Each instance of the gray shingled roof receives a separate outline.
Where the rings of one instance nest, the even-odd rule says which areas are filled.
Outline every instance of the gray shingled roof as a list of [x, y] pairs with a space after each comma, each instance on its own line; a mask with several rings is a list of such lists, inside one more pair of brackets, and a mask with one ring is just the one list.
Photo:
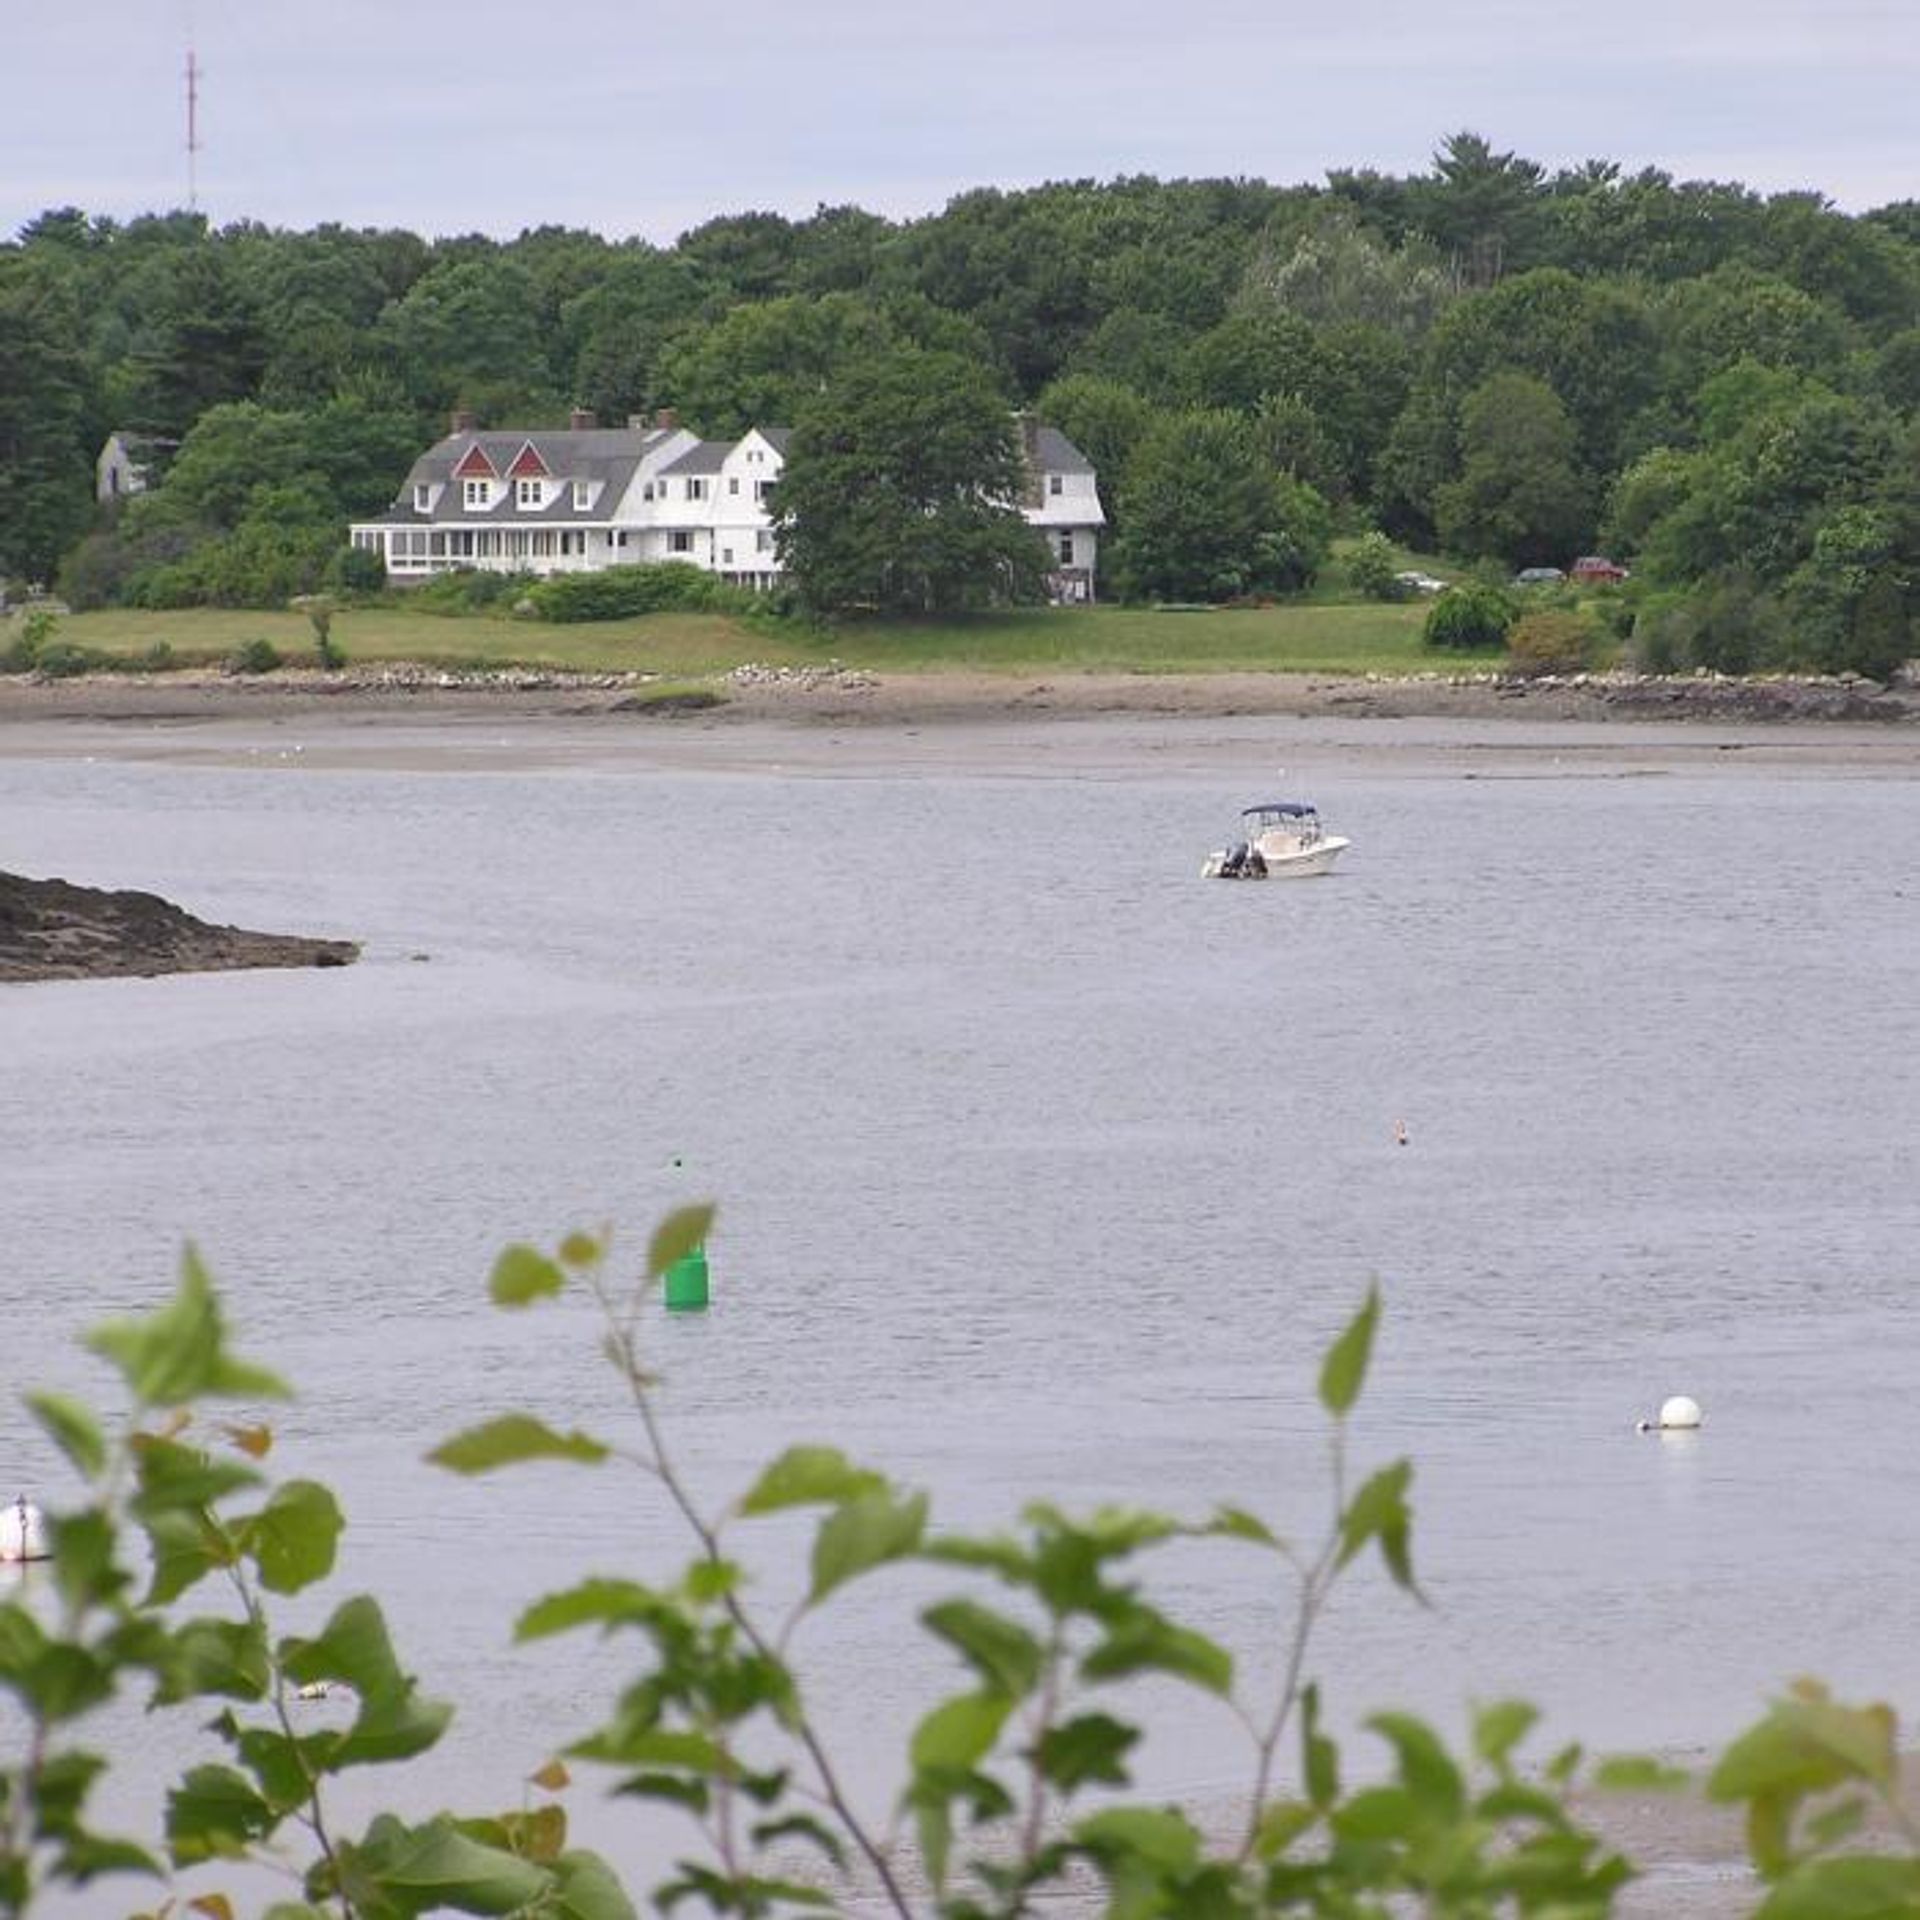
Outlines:
[[658, 470], [663, 475], [697, 475], [717, 473], [736, 443], [724, 441], [701, 441]]
[[1059, 429], [1037, 424], [1033, 431], [1033, 450], [1036, 463], [1041, 471], [1068, 473], [1093, 473], [1092, 463]]

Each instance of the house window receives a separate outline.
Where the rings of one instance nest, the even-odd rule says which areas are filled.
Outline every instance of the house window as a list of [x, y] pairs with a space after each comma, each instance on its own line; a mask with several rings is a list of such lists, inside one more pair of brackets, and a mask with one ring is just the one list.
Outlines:
[[734, 555], [732, 547], [724, 547], [722, 551], [722, 564], [729, 566], [733, 565]]
[[1063, 494], [1064, 488], [1063, 477], [1057, 473], [1048, 474], [1048, 491], [1050, 496], [1059, 496]]
[[616, 530], [611, 537], [613, 545], [617, 548], [625, 548], [627, 544], [627, 532], [623, 530]]
[[1059, 536], [1058, 551], [1059, 561], [1064, 565], [1072, 565], [1075, 557], [1074, 536], [1070, 533], [1064, 533]]
[[668, 537], [668, 551], [674, 553], [690, 553], [693, 548], [693, 535], [690, 530], [682, 529], [670, 530]]
[[765, 480], [756, 480], [755, 485], [755, 500], [764, 501], [772, 483]]
[[702, 477], [689, 477], [686, 482], [686, 499], [691, 500], [704, 500], [707, 496], [707, 481]]
[[737, 496], [740, 491], [740, 482], [738, 476], [728, 476], [728, 492], [730, 496]]
[[491, 483], [485, 479], [469, 478], [463, 482], [463, 503], [466, 508], [487, 508], [491, 503]]
[[769, 530], [763, 529], [756, 532], [756, 552], [771, 552], [773, 544], [772, 535]]
[[423, 513], [430, 510], [430, 488], [428, 484], [422, 483], [415, 486], [413, 492], [413, 501], [415, 510]]
[[572, 503], [575, 510], [584, 510], [591, 504], [592, 486], [590, 482], [576, 479], [572, 485]]
[[537, 478], [521, 478], [516, 481], [516, 505], [520, 508], [539, 508], [543, 503], [543, 483]]
[[652, 481], [643, 484], [642, 499], [650, 502], [654, 497], [654, 487]]

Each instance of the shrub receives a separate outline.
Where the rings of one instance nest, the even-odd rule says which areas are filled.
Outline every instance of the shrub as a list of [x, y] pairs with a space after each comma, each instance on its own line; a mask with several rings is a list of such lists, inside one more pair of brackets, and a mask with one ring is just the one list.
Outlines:
[[1348, 583], [1355, 592], [1377, 601], [1392, 601], [1407, 598], [1408, 590], [1396, 575], [1394, 547], [1385, 535], [1377, 531], [1369, 531], [1359, 537], [1345, 555], [1343, 564]]
[[504, 601], [510, 605], [531, 590], [535, 577], [526, 573], [458, 569], [434, 575], [406, 590], [406, 605], [419, 610], [446, 615], [461, 615], [494, 609]]
[[[570, 1294], [566, 1318], [594, 1321], [632, 1417], [621, 1445], [517, 1411], [483, 1418], [434, 1449], [433, 1462], [467, 1478], [530, 1465], [636, 1471], [686, 1527], [688, 1562], [595, 1578], [533, 1601], [514, 1636], [594, 1635], [589, 1671], [613, 1662], [617, 1691], [600, 1725], [566, 1749], [608, 1773], [622, 1805], [678, 1809], [696, 1835], [649, 1904], [769, 1919], [801, 1911], [1014, 1920], [1098, 1885], [1111, 1916], [1609, 1915], [1633, 1868], [1583, 1825], [1575, 1796], [1589, 1784], [1643, 1793], [1683, 1783], [1649, 1761], [1588, 1764], [1575, 1746], [1540, 1764], [1521, 1757], [1538, 1715], [1513, 1699], [1475, 1708], [1466, 1753], [1408, 1714], [1376, 1713], [1388, 1779], [1354, 1784], [1302, 1665], [1316, 1625], [1355, 1563], [1373, 1558], [1413, 1596], [1408, 1460], [1352, 1475], [1348, 1455], [1381, 1307], [1372, 1290], [1318, 1367], [1333, 1501], [1319, 1538], [1290, 1544], [1242, 1506], [1187, 1520], [1124, 1505], [1079, 1516], [1046, 1502], [985, 1537], [934, 1528], [927, 1499], [826, 1445], [791, 1446], [724, 1510], [706, 1508], [668, 1445], [647, 1334], [654, 1287], [707, 1237], [714, 1209], [701, 1205], [661, 1222], [641, 1270], [617, 1278], [605, 1240], [571, 1234], [554, 1254], [510, 1246], [491, 1273], [492, 1303], [522, 1313]], [[360, 1789], [365, 1829], [338, 1803], [341, 1779], [417, 1762], [437, 1746], [453, 1714], [408, 1674], [372, 1595], [319, 1606], [347, 1522], [330, 1488], [312, 1478], [275, 1478], [263, 1405], [291, 1397], [280, 1377], [233, 1351], [212, 1279], [190, 1248], [172, 1300], [94, 1329], [86, 1344], [118, 1374], [111, 1419], [65, 1391], [27, 1394], [27, 1407], [81, 1484], [74, 1507], [45, 1516], [52, 1582], [0, 1589], [0, 1692], [8, 1706], [0, 1784], [0, 1904], [11, 1917], [63, 1902], [106, 1872], [160, 1873], [160, 1850], [92, 1829], [103, 1699], [137, 1688], [216, 1745], [217, 1765], [186, 1751], [164, 1813], [164, 1851], [176, 1868], [273, 1864], [302, 1894], [272, 1911], [317, 1920], [464, 1912], [632, 1920], [637, 1909], [604, 1860], [568, 1844], [565, 1765], [542, 1764], [521, 1807], [473, 1816], [401, 1813], [437, 1799], [416, 1780]], [[1911, 1915], [1920, 1841], [1901, 1811], [1898, 1727], [1889, 1707], [1849, 1708], [1805, 1680], [1730, 1746], [1705, 1783], [1710, 1800], [1743, 1807], [1767, 1914]], [[908, 1567], [951, 1588], [917, 1617], [966, 1676], [912, 1732], [897, 1806], [908, 1818], [884, 1830], [849, 1799], [792, 1651], [797, 1627], [818, 1636], [847, 1582]], [[1189, 1688], [1242, 1726], [1248, 1776], [1233, 1829], [1210, 1835], [1187, 1809], [1131, 1796], [1133, 1684]], [[1272, 1681], [1248, 1680], [1227, 1648], [1154, 1604], [1154, 1557], [1197, 1539], [1256, 1559], [1294, 1592], [1294, 1625], [1274, 1650]], [[744, 1536], [813, 1518], [811, 1556], [790, 1611], [757, 1593]], [[300, 1735], [289, 1700], [338, 1690], [340, 1725]], [[1857, 1816], [1872, 1809], [1892, 1843], [1875, 1852]], [[798, 1842], [819, 1849], [804, 1880], [785, 1870]], [[217, 1890], [190, 1899], [194, 1912], [234, 1911]]]
[[615, 567], [596, 572], [550, 576], [530, 588], [525, 597], [534, 616], [557, 624], [631, 618], [666, 611], [744, 612], [755, 604], [757, 596], [687, 562], [669, 562]]
[[1423, 626], [1423, 641], [1427, 646], [1458, 650], [1493, 648], [1503, 644], [1516, 615], [1511, 601], [1503, 591], [1479, 582], [1451, 587], [1436, 598]]
[[226, 672], [237, 675], [259, 675], [273, 672], [283, 664], [281, 654], [272, 642], [263, 637], [256, 637], [240, 646], [226, 661]]
[[86, 673], [94, 663], [93, 657], [83, 648], [68, 642], [55, 640], [37, 649], [34, 661], [34, 671], [43, 678], [54, 679], [76, 677]]
[[1506, 643], [1510, 670], [1528, 677], [1579, 672], [1587, 663], [1592, 630], [1579, 615], [1562, 611], [1531, 612], [1519, 618], [1508, 632]]

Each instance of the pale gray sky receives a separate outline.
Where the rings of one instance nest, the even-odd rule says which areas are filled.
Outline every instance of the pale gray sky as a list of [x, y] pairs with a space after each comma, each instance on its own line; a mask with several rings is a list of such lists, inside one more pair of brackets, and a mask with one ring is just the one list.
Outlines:
[[568, 0], [0, 0], [0, 236], [54, 205], [122, 218], [188, 204], [184, 67], [190, 43], [201, 67], [197, 204], [217, 224], [396, 226], [431, 235], [557, 224], [664, 242], [713, 215], [763, 208], [803, 218], [821, 204], [852, 202], [893, 218], [934, 211], [964, 189], [1133, 173], [1317, 182], [1336, 166], [1422, 172], [1442, 137], [1464, 127], [1551, 167], [1597, 156], [1771, 190], [1815, 189], [1852, 212], [1920, 194], [1920, 5], [1914, 0], [1616, 0], [1608, 7], [1554, 0], [1151, 0], [1044, 6], [1039, 0], [714, 0], [710, 5]]

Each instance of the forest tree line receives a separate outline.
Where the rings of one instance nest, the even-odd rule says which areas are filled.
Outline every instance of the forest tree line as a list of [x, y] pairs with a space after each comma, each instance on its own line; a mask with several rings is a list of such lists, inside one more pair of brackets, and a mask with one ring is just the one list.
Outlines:
[[[1416, 176], [1337, 170], [1320, 186], [1140, 178], [967, 192], [928, 218], [894, 222], [852, 206], [717, 217], [665, 247], [547, 226], [505, 241], [323, 226], [299, 233], [175, 212], [118, 223], [69, 208], [47, 211], [0, 250], [0, 575], [52, 584], [72, 605], [270, 604], [342, 579], [346, 521], [379, 512], [455, 406], [494, 426], [555, 426], [580, 406], [611, 422], [666, 407], [707, 437], [819, 412], [853, 370], [934, 357], [1063, 429], [1095, 462], [1111, 526], [1104, 591], [1203, 598], [1293, 590], [1311, 581], [1332, 533], [1377, 530], [1410, 547], [1509, 570], [1602, 549], [1630, 566], [1676, 664], [1843, 666], [1904, 658], [1920, 611], [1920, 201], [1849, 216], [1810, 192], [1774, 195], [1595, 162], [1557, 173], [1461, 132]], [[93, 461], [109, 431], [138, 434], [160, 450], [159, 485], [107, 515], [93, 501]]]

